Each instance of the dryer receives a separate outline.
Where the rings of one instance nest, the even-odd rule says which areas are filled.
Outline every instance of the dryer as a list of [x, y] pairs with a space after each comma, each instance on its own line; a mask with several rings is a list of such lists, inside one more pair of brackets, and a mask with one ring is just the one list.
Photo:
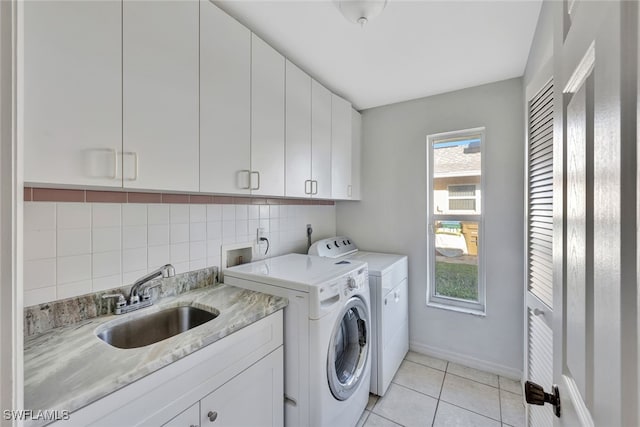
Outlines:
[[340, 260], [347, 259], [368, 262], [372, 331], [372, 344], [371, 377], [370, 392], [380, 396], [384, 395], [409, 348], [408, 325], [408, 265], [407, 256], [401, 255], [372, 252], [360, 251], [352, 240], [344, 235], [316, 241], [309, 249], [309, 254]]
[[322, 427], [327, 426], [355, 426], [368, 401], [370, 378], [370, 296], [367, 277], [367, 263], [354, 260], [336, 260], [300, 254], [290, 254], [225, 269], [225, 283], [236, 286], [288, 298], [289, 304], [284, 310], [285, 394], [285, 425], [293, 427], [302, 426]]

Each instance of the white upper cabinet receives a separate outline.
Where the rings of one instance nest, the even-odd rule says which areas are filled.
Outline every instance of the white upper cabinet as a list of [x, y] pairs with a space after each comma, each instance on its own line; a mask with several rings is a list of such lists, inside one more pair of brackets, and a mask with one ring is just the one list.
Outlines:
[[332, 191], [330, 196], [334, 199], [351, 199], [352, 193], [352, 182], [351, 177], [352, 167], [351, 163], [352, 153], [352, 136], [351, 103], [332, 93], [332, 138], [331, 142], [332, 146], [331, 155]]
[[252, 35], [251, 100], [251, 193], [257, 195], [263, 195], [284, 196], [285, 180], [285, 119], [285, 58], [254, 34]]
[[25, 62], [18, 70], [22, 81], [18, 93], [23, 110], [24, 164], [24, 180], [29, 183], [116, 187], [121, 187], [120, 160], [122, 145], [121, 6], [120, 2], [100, 1], [28, 1], [22, 3], [23, 46], [19, 54]]
[[351, 160], [352, 168], [351, 179], [352, 183], [351, 200], [361, 200], [361, 161], [362, 139], [362, 121], [361, 114], [354, 109], [351, 110], [352, 116], [352, 162]]
[[123, 1], [123, 170], [124, 188], [152, 189], [176, 191], [199, 191], [199, 143], [198, 139], [199, 59], [198, 41], [199, 37], [199, 4], [197, 0], [175, 1]]
[[200, 16], [200, 191], [218, 193], [249, 193], [249, 182], [251, 151], [251, 32], [208, 0], [201, 0]]
[[327, 199], [331, 198], [331, 128], [332, 112], [331, 114], [332, 97], [331, 92], [314, 80], [312, 84], [312, 179], [314, 182], [314, 197]]
[[311, 132], [312, 124], [311, 120], [312, 114], [311, 104], [312, 100], [311, 84], [311, 78], [288, 60], [286, 60], [286, 144], [285, 148], [286, 168], [286, 196], [297, 197], [305, 197], [311, 195], [313, 190], [311, 179]]

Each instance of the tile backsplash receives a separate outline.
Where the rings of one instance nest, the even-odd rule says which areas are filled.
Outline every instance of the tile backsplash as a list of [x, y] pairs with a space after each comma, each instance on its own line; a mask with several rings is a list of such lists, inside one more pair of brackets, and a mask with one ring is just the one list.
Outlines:
[[[263, 227], [270, 242], [268, 257], [293, 252], [305, 253], [307, 247], [306, 224], [313, 224], [313, 240], [335, 235], [335, 205], [169, 204], [37, 202], [27, 201], [24, 205], [24, 305], [29, 306], [127, 285], [139, 277], [166, 263], [172, 263], [179, 273], [220, 265], [221, 246], [234, 243], [255, 242], [256, 228]], [[254, 247], [255, 258], [263, 257], [265, 246]]]

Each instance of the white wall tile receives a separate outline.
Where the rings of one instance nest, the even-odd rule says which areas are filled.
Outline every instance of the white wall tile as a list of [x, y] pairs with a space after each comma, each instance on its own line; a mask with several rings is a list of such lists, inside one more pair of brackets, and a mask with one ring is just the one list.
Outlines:
[[147, 206], [147, 223], [150, 225], [156, 225], [169, 224], [169, 205], [156, 204], [152, 204]]
[[150, 246], [169, 245], [169, 224], [155, 225], [151, 225], [151, 223], [148, 227], [148, 233], [147, 237], [148, 245]]
[[280, 207], [277, 205], [270, 205], [269, 208], [269, 215], [270, 219], [277, 218], [280, 216]]
[[92, 204], [92, 227], [121, 227], [121, 204], [100, 203]]
[[222, 221], [218, 221], [214, 222], [207, 222], [207, 240], [221, 240], [222, 236]]
[[57, 299], [62, 299], [69, 298], [90, 293], [92, 292], [92, 280], [86, 280], [84, 281], [76, 282], [59, 285], [57, 287]]
[[269, 206], [267, 205], [260, 205], [259, 208], [259, 218], [262, 219], [269, 219]]
[[49, 287], [31, 290], [25, 290], [24, 295], [24, 306], [26, 307], [56, 300], [56, 286], [51, 286]]
[[207, 257], [210, 258], [218, 259], [219, 262], [219, 260], [221, 252], [222, 241], [220, 240], [208, 240], [207, 243]]
[[171, 204], [170, 207], [170, 224], [180, 224], [189, 223], [189, 204]]
[[190, 244], [189, 253], [189, 260], [191, 261], [201, 259], [206, 259], [207, 255], [207, 249], [206, 241], [195, 241], [197, 242], [192, 241]]
[[122, 259], [123, 272], [125, 273], [134, 272], [147, 269], [147, 247], [132, 249], [124, 249]]
[[204, 268], [207, 266], [206, 259], [201, 259], [199, 260], [190, 261], [189, 264], [189, 270], [192, 271], [199, 270]]
[[148, 246], [148, 270], [152, 270], [160, 267], [170, 262], [170, 256], [169, 245], [163, 245], [159, 246]]
[[193, 223], [202, 223], [206, 222], [206, 205], [190, 205], [190, 222]]
[[173, 244], [189, 242], [189, 223], [184, 223], [176, 224], [172, 223], [170, 226], [170, 243]]
[[123, 249], [146, 248], [147, 246], [147, 225], [138, 225], [136, 226], [127, 226], [123, 227], [122, 233], [122, 237]]
[[235, 221], [223, 221], [222, 226], [222, 239], [224, 243], [235, 243]]
[[94, 253], [92, 256], [92, 278], [98, 278], [116, 275], [120, 275], [122, 271], [121, 266], [121, 251], [110, 251], [112, 252]]
[[47, 258], [54, 258], [56, 255], [56, 229], [28, 230], [25, 229], [24, 234], [24, 260], [31, 260]]
[[92, 252], [94, 253], [98, 252], [117, 251], [121, 250], [121, 227], [106, 227], [104, 228], [94, 228], [92, 238]]
[[91, 228], [91, 204], [85, 203], [57, 203], [57, 229], [72, 228]]
[[147, 225], [147, 205], [143, 204], [122, 204], [122, 224], [125, 226], [138, 226]]
[[31, 202], [24, 202], [24, 230], [41, 230], [56, 229], [56, 203]]
[[220, 267], [220, 258], [218, 257], [208, 257], [207, 260], [206, 265], [209, 267], [215, 266]]
[[222, 205], [207, 205], [207, 222], [216, 221], [222, 221]]
[[77, 229], [58, 229], [57, 234], [57, 256], [66, 256], [87, 254], [91, 253], [91, 230], [88, 228], [79, 228]]
[[191, 223], [189, 227], [189, 235], [190, 233], [189, 239], [191, 242], [198, 241], [205, 241], [207, 238], [207, 224], [203, 222], [201, 223]]
[[265, 233], [268, 233], [270, 230], [270, 221], [267, 217], [267, 219], [260, 219], [259, 222], [259, 227], [262, 228]]
[[56, 266], [57, 280], [57, 285], [91, 279], [91, 273], [92, 257], [89, 253], [85, 255], [75, 256], [58, 257]]
[[123, 286], [123, 284], [121, 275], [112, 275], [114, 276], [109, 276], [97, 278], [92, 279], [92, 291], [95, 292], [111, 289], [117, 287]]
[[246, 220], [239, 220], [241, 221], [236, 221], [235, 229], [236, 237], [245, 236], [248, 234], [248, 221]]
[[24, 290], [30, 290], [37, 289], [56, 285], [56, 258], [51, 258], [24, 262]]
[[123, 273], [123, 277], [122, 284], [123, 286], [127, 286], [132, 284], [140, 278], [147, 274], [148, 269], [144, 269], [130, 272], [127, 272]]
[[236, 216], [235, 205], [227, 204], [229, 205], [222, 205], [222, 220], [225, 221], [235, 220]]
[[236, 205], [235, 207], [236, 211], [236, 215], [235, 217], [236, 221], [248, 220], [248, 205]]
[[175, 244], [170, 245], [170, 262], [173, 264], [187, 262], [189, 261], [189, 243], [181, 243]]
[[248, 219], [251, 220], [258, 220], [259, 218], [259, 205], [248, 205]]
[[272, 217], [269, 221], [269, 230], [272, 232], [276, 232], [280, 231], [280, 225], [279, 218], [274, 218]]
[[254, 219], [256, 220], [249, 220], [248, 222], [248, 226], [247, 233], [252, 236], [255, 240], [257, 234], [257, 230], [260, 226], [259, 219]]
[[291, 206], [285, 205], [280, 205], [279, 208], [280, 218], [287, 218], [289, 213], [289, 207]]

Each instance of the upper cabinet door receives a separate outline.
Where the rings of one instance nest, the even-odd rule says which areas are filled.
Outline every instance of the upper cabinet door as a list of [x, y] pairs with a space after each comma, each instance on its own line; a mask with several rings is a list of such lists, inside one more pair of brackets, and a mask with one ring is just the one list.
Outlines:
[[286, 196], [297, 197], [304, 197], [312, 194], [313, 186], [311, 180], [311, 84], [311, 78], [292, 63], [286, 60], [286, 143], [285, 147], [286, 169]]
[[351, 196], [352, 200], [361, 200], [361, 161], [362, 139], [362, 121], [361, 114], [354, 109], [351, 110], [352, 116], [352, 159], [351, 163], [352, 167], [351, 180], [352, 189]]
[[125, 187], [182, 191], [199, 191], [198, 135], [199, 62], [199, 4], [197, 0], [175, 1], [123, 1], [123, 137], [123, 175]]
[[201, 0], [200, 19], [200, 191], [219, 193], [249, 193], [249, 184], [251, 151], [251, 32], [208, 0]]
[[327, 199], [331, 198], [331, 115], [332, 96], [330, 91], [314, 80], [312, 83], [312, 180], [315, 181], [314, 188], [314, 197]]
[[332, 93], [332, 146], [331, 159], [332, 181], [332, 199], [351, 199], [352, 191], [351, 171], [352, 143], [351, 136], [352, 131], [351, 112], [351, 106], [349, 102]]
[[254, 34], [252, 34], [251, 103], [251, 184], [252, 194], [263, 195], [284, 196], [285, 146], [285, 61], [284, 57]]
[[122, 185], [119, 167], [122, 143], [121, 13], [121, 3], [109, 1], [28, 1], [22, 3], [23, 47], [20, 54], [24, 65], [19, 71], [23, 82], [20, 86], [24, 118], [24, 147], [25, 167], [24, 178], [27, 183], [118, 187]]

